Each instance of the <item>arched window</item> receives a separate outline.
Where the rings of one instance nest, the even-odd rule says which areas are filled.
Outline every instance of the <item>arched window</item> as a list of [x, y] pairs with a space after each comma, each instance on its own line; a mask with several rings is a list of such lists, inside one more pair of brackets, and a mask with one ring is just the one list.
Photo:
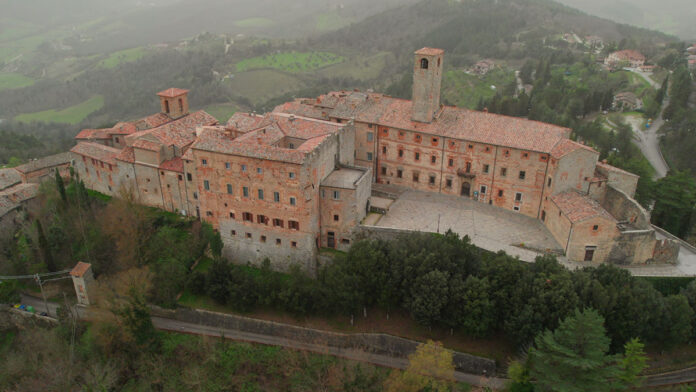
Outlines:
[[420, 65], [422, 69], [428, 69], [428, 60], [424, 58], [420, 60]]

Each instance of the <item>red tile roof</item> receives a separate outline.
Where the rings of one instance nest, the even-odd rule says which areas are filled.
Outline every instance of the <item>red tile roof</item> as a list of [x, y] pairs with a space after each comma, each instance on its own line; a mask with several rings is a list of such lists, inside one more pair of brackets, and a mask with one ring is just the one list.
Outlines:
[[611, 53], [610, 56], [614, 56], [621, 60], [636, 60], [640, 61], [641, 60], [645, 61], [645, 56], [639, 52], [634, 50], [630, 50], [626, 49], [628, 50], [623, 50]]
[[78, 262], [76, 266], [71, 270], [70, 274], [71, 276], [80, 277], [84, 276], [85, 273], [91, 268], [91, 264], [82, 262]]
[[599, 153], [590, 147], [574, 141], [567, 139], [563, 139], [556, 144], [551, 152], [552, 157], [558, 159], [572, 152], [583, 149], [584, 150], [590, 151], [599, 155]]
[[257, 127], [260, 122], [264, 120], [264, 116], [253, 114], [237, 112], [227, 121], [227, 126], [239, 131], [243, 132], [251, 130]]
[[14, 186], [10, 188], [4, 190], [0, 192], [0, 196], [6, 197], [11, 201], [15, 203], [20, 203], [30, 199], [32, 199], [38, 195], [39, 188], [39, 184], [33, 183], [23, 183]]
[[416, 51], [415, 54], [420, 55], [426, 55], [431, 56], [444, 54], [444, 50], [443, 49], [435, 48], [425, 47]]
[[183, 161], [181, 157], [175, 157], [175, 158], [165, 161], [162, 162], [159, 167], [160, 169], [182, 173], [184, 172], [184, 166]]
[[139, 139], [135, 141], [134, 142], [132, 146], [132, 147], [146, 150], [151, 151], [159, 152], [161, 148], [161, 145], [155, 142], [149, 140], [143, 139]]
[[75, 137], [77, 139], [111, 139], [111, 133], [110, 135], [111, 128], [106, 128], [104, 129], [84, 129], [78, 133]]
[[54, 167], [64, 165], [68, 165], [72, 158], [70, 153], [66, 152], [62, 153], [56, 154], [29, 161], [28, 163], [15, 167], [16, 170], [22, 173], [29, 173], [40, 170]]
[[616, 222], [616, 219], [610, 214], [596, 201], [573, 190], [571, 190], [554, 195], [551, 199], [565, 216], [569, 219], [571, 223], [577, 223], [595, 217], [599, 217]]
[[181, 95], [185, 94], [189, 92], [189, 90], [182, 89], [176, 88], [170, 88], [168, 89], [157, 93], [158, 96], [169, 98], [177, 97]]
[[[329, 110], [329, 116], [344, 120], [354, 119], [359, 122], [382, 125], [387, 127], [420, 132], [433, 135], [545, 153], [550, 153], [556, 144], [570, 135], [570, 129], [550, 124], [520, 118], [488, 113], [461, 108], [444, 106], [431, 123], [412, 122], [412, 101], [394, 98], [374, 93], [350, 92], [333, 92], [319, 98], [319, 101], [338, 98], [334, 108]], [[315, 100], [297, 100], [291, 104], [280, 105], [273, 112], [295, 113], [293, 109], [305, 106], [316, 106]]]
[[114, 158], [123, 162], [134, 163], [135, 161], [134, 148], [129, 146], [128, 146], [121, 150], [121, 152]]
[[22, 178], [19, 172], [13, 168], [8, 168], [6, 169], [0, 169], [0, 191], [22, 182]]
[[114, 164], [114, 158], [120, 154], [121, 150], [96, 143], [90, 142], [80, 142], [69, 151], [77, 154], [105, 162]]
[[196, 138], [196, 128], [200, 126], [216, 125], [219, 122], [214, 117], [202, 110], [201, 110], [154, 128], [132, 134], [127, 137], [128, 140], [132, 140], [133, 142], [143, 136], [148, 135], [155, 138], [166, 146], [175, 146], [182, 149], [192, 143]]

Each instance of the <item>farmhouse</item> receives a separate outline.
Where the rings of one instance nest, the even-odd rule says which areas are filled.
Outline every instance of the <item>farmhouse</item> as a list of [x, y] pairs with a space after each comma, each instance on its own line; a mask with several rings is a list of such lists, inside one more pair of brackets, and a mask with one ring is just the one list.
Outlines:
[[607, 57], [604, 61], [605, 65], [613, 68], [624, 67], [638, 68], [644, 65], [645, 61], [645, 57], [640, 52], [633, 50], [620, 50], [622, 51], [617, 51], [610, 54]]

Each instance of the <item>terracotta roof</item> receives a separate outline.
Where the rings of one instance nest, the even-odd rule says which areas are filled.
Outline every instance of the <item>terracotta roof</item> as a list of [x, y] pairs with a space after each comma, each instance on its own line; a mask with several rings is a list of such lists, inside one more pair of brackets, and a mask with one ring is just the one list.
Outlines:
[[183, 161], [181, 157], [175, 157], [175, 158], [165, 161], [164, 161], [160, 164], [159, 168], [165, 170], [172, 171], [180, 173], [183, 173], [184, 169], [184, 166]]
[[137, 131], [153, 128], [160, 126], [166, 123], [171, 121], [171, 118], [167, 115], [161, 112], [146, 117], [136, 121], [134, 123]]
[[156, 139], [166, 146], [176, 146], [182, 149], [192, 143], [196, 138], [196, 127], [210, 125], [215, 125], [219, 122], [214, 117], [202, 110], [190, 114], [173, 121], [164, 124], [158, 127], [143, 131], [137, 132], [128, 136], [127, 138], [134, 141], [143, 136], [148, 135]]
[[[297, 164], [302, 164], [308, 154], [318, 146], [331, 134], [341, 129], [343, 125], [320, 120], [297, 117], [293, 117], [289, 115], [272, 113], [264, 117], [263, 121], [259, 122], [260, 127], [235, 138], [217, 130], [211, 129], [202, 129], [196, 142], [192, 145], [191, 149], [195, 149], [249, 157], [279, 161]], [[286, 148], [278, 145], [287, 137], [304, 141], [295, 148]], [[190, 159], [188, 151], [185, 158]]]
[[[426, 134], [538, 152], [550, 153], [559, 141], [568, 137], [571, 131], [567, 128], [521, 118], [500, 115], [449, 106], [443, 107], [431, 123], [412, 122], [412, 102], [408, 100], [398, 99], [374, 93], [353, 92], [349, 93], [337, 92], [329, 94], [340, 98], [334, 109], [329, 111], [331, 117], [345, 120], [354, 119], [360, 122], [376, 124], [392, 128], [421, 132]], [[274, 112], [290, 112], [299, 105], [311, 105], [312, 100], [306, 100], [298, 105], [297, 101], [291, 105], [280, 105]]]
[[157, 93], [158, 96], [170, 98], [177, 97], [181, 95], [185, 94], [189, 92], [189, 90], [182, 89], [176, 88], [170, 88], [168, 89]]
[[0, 192], [0, 196], [6, 197], [12, 202], [16, 203], [20, 203], [30, 199], [32, 199], [38, 195], [39, 188], [39, 184], [33, 183], [23, 183], [14, 186], [10, 188], [4, 190]]
[[84, 129], [78, 133], [75, 137], [77, 139], [111, 139], [111, 133], [110, 135], [111, 128], [106, 128], [104, 129]]
[[635, 174], [616, 167], [604, 162], [599, 161], [601, 162], [597, 162], [596, 167], [600, 169], [603, 169], [609, 172], [614, 172], [635, 177], [639, 177], [639, 176]]
[[552, 157], [558, 159], [568, 154], [577, 150], [583, 149], [595, 153], [598, 155], [600, 154], [592, 148], [588, 146], [576, 142], [569, 139], [563, 139], [555, 145], [551, 152]]
[[444, 54], [444, 50], [443, 49], [435, 48], [425, 47], [416, 51], [415, 54], [420, 55], [426, 55], [431, 56]]
[[14, 202], [9, 199], [9, 197], [2, 195], [0, 195], [0, 217], [2, 217], [20, 206], [20, 204]]
[[91, 264], [82, 262], [78, 262], [76, 266], [70, 271], [70, 276], [80, 277], [84, 276], [85, 273], [91, 268]]
[[234, 128], [235, 130], [243, 132], [251, 130], [257, 127], [260, 122], [264, 120], [264, 116], [240, 112], [236, 112], [227, 122], [227, 126]]
[[143, 139], [138, 139], [133, 143], [132, 147], [151, 151], [159, 152], [161, 148], [161, 145], [155, 142]]
[[123, 162], [134, 163], [135, 161], [134, 148], [129, 146], [128, 146], [121, 150], [121, 152], [114, 158]]
[[115, 163], [114, 158], [120, 154], [121, 150], [96, 143], [90, 142], [80, 142], [69, 151], [84, 156], [100, 160], [109, 163]]
[[628, 50], [623, 50], [614, 52], [609, 55], [613, 56], [618, 58], [622, 60], [645, 60], [645, 56], [639, 52], [634, 50], [630, 50], [626, 49]]
[[7, 168], [5, 169], [0, 169], [0, 191], [22, 182], [22, 178], [19, 172], [13, 168]]
[[560, 210], [573, 224], [594, 217], [601, 217], [613, 221], [617, 220], [612, 216], [596, 201], [573, 190], [569, 190], [552, 196], [551, 200], [557, 205]]
[[22, 173], [28, 173], [39, 170], [52, 167], [69, 164], [71, 160], [71, 155], [67, 152], [57, 154], [33, 160], [25, 164], [15, 167], [16, 170]]

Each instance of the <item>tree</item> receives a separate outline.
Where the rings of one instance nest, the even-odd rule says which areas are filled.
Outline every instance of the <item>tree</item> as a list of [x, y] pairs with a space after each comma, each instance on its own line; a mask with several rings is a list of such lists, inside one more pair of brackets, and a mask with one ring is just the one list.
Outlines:
[[606, 335], [603, 324], [605, 320], [594, 310], [589, 308], [582, 311], [576, 309], [575, 314], [564, 319], [556, 330], [552, 332], [548, 330], [535, 339], [535, 345], [530, 351], [530, 373], [540, 391], [565, 391], [569, 392], [598, 391], [610, 391], [612, 387], [610, 380], [617, 376], [618, 370], [613, 357], [607, 354], [609, 350], [610, 340]]
[[38, 219], [34, 222], [36, 223], [36, 227], [38, 239], [38, 243], [41, 254], [42, 260], [49, 272], [55, 272], [57, 269], [51, 250], [50, 246], [44, 232], [41, 222]]
[[67, 197], [63, 180], [58, 169], [56, 169], [55, 172], [55, 176], [56, 186], [58, 190], [62, 200], [64, 204], [67, 203]]
[[460, 328], [466, 333], [477, 337], [486, 336], [492, 332], [495, 319], [494, 305], [489, 295], [490, 291], [490, 286], [487, 278], [478, 278], [474, 276], [470, 276], [464, 280], [460, 276], [456, 276], [450, 280], [449, 295], [449, 303], [444, 312], [443, 317], [452, 328]]
[[128, 290], [128, 294], [126, 303], [115, 306], [112, 311], [120, 320], [137, 346], [151, 351], [157, 350], [160, 346], [160, 338], [152, 322], [149, 307], [142, 292], [132, 285]]
[[694, 206], [696, 202], [696, 181], [688, 171], [678, 171], [658, 180], [655, 187], [655, 203], [652, 214], [652, 222], [658, 226], [662, 227], [669, 232], [682, 238], [685, 238], [689, 231], [694, 213]]
[[619, 378], [622, 383], [621, 387], [625, 389], [638, 387], [642, 381], [639, 375], [647, 366], [647, 357], [644, 351], [644, 345], [637, 337], [627, 342], [624, 346], [624, 356], [618, 361], [619, 371]]
[[407, 307], [416, 320], [426, 326], [431, 326], [441, 319], [441, 312], [448, 301], [448, 277], [446, 273], [438, 270], [434, 270], [415, 280], [414, 285], [411, 290], [411, 295], [408, 301]]
[[389, 392], [417, 392], [426, 390], [436, 392], [442, 392], [449, 391], [454, 381], [454, 373], [453, 354], [451, 351], [444, 349], [441, 343], [430, 341], [419, 345], [414, 353], [409, 356], [409, 364], [407, 368], [404, 372], [393, 371], [385, 383], [385, 390]]

